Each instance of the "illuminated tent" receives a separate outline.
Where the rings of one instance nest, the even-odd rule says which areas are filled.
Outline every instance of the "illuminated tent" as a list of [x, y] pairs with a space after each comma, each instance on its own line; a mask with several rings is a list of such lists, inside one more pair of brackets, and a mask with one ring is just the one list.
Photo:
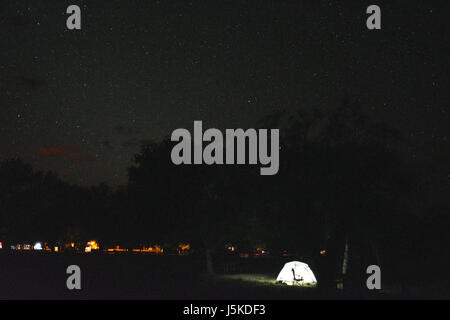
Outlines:
[[314, 274], [307, 264], [297, 261], [293, 261], [285, 264], [279, 274], [277, 278], [277, 283], [283, 283], [289, 285], [311, 286], [315, 286], [317, 283], [317, 281]]

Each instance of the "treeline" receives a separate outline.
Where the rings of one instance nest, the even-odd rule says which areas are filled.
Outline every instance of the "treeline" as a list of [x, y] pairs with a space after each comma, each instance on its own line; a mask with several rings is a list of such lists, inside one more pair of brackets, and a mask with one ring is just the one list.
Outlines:
[[381, 124], [369, 122], [355, 102], [345, 101], [338, 107], [325, 113], [316, 110], [289, 115], [280, 112], [269, 115], [257, 125], [261, 128], [280, 128], [280, 168], [278, 174], [271, 176], [259, 176], [259, 167], [249, 165], [177, 166], [172, 163], [170, 156], [173, 143], [167, 139], [159, 143], [145, 144], [135, 158], [133, 166], [128, 169], [129, 183], [115, 191], [103, 184], [95, 187], [78, 187], [61, 181], [52, 173], [34, 172], [31, 167], [16, 159], [3, 162], [0, 167], [0, 236], [11, 241], [53, 240], [74, 241], [96, 239], [103, 243], [126, 245], [181, 242], [190, 243], [193, 248], [221, 248], [226, 242], [242, 247], [262, 247], [274, 252], [286, 250], [308, 257], [314, 257], [321, 250], [326, 249], [330, 263], [339, 271], [345, 246], [349, 247], [350, 267], [356, 269], [368, 264], [379, 264], [396, 270], [396, 274], [414, 273], [417, 265], [426, 267], [426, 263], [436, 262], [433, 267], [439, 268], [445, 256], [445, 222], [448, 218], [444, 192], [430, 201], [429, 195], [442, 187], [428, 180], [417, 170], [400, 158], [396, 152], [400, 137], [395, 131]]

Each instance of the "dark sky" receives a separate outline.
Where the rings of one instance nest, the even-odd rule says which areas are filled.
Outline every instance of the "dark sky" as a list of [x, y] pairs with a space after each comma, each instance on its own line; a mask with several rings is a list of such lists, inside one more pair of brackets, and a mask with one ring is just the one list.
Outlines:
[[[193, 120], [203, 120], [204, 127], [235, 128], [254, 127], [257, 121], [271, 111], [335, 107], [345, 94], [358, 100], [369, 116], [386, 122], [400, 130], [404, 140], [399, 149], [410, 161], [448, 161], [449, 105], [449, 25], [450, 1], [167, 1], [52, 1], [48, 0], [18, 1], [5, 0], [0, 2], [0, 160], [18, 156], [38, 169], [56, 171], [64, 180], [83, 185], [93, 185], [103, 181], [114, 186], [126, 182], [126, 171], [144, 141], [161, 139], [180, 127], [192, 128]], [[82, 31], [71, 31], [66, 28], [66, 7], [75, 3], [82, 8]], [[371, 31], [366, 28], [366, 7], [371, 4], [380, 5], [382, 12], [382, 30]]]

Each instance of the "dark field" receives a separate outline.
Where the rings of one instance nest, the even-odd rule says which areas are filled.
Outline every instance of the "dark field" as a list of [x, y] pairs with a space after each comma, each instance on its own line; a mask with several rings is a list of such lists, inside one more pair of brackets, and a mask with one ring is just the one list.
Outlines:
[[[204, 258], [200, 256], [185, 256], [169, 255], [155, 256], [143, 254], [60, 254], [62, 255], [29, 252], [17, 254], [0, 254], [0, 299], [326, 299], [355, 298], [342, 295], [342, 291], [323, 292], [316, 288], [291, 287], [275, 284], [276, 277], [284, 262], [282, 259], [259, 258], [241, 259], [238, 269], [231, 273], [206, 276], [204, 272]], [[66, 285], [66, 268], [73, 263], [81, 268], [81, 290], [67, 290]], [[376, 294], [367, 295], [362, 298], [380, 298], [386, 299], [406, 298], [397, 292], [394, 285]], [[419, 296], [434, 297], [432, 293], [419, 293]], [[217, 270], [221, 267], [216, 265]]]
[[[316, 289], [309, 288], [289, 287], [275, 284], [275, 279], [284, 262], [276, 259], [242, 259], [239, 271], [245, 272], [234, 274], [220, 274], [213, 277], [204, 276], [204, 258], [200, 256], [184, 256], [170, 255], [156, 256], [141, 254], [63, 254], [59, 255], [28, 252], [17, 254], [0, 254], [0, 299], [292, 299], [317, 296]], [[67, 290], [66, 285], [66, 267], [73, 264], [77, 265], [81, 268], [82, 290]], [[258, 273], [246, 273], [250, 269]]]

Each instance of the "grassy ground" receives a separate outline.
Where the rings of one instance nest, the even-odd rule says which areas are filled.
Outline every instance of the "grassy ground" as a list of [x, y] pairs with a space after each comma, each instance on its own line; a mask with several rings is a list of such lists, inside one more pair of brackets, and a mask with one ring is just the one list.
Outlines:
[[[0, 254], [0, 299], [252, 299], [256, 300], [275, 299], [289, 300], [294, 299], [335, 299], [346, 298], [341, 291], [324, 292], [316, 288], [293, 287], [274, 283], [276, 277], [283, 264], [279, 261], [247, 260], [254, 273], [247, 271], [230, 274], [218, 274], [214, 276], [206, 276], [204, 270], [204, 259], [200, 256], [179, 256], [121, 255], [95, 254], [91, 255], [77, 254], [22, 254]], [[73, 263], [81, 268], [81, 290], [68, 290], [66, 286], [66, 268]], [[385, 290], [370, 298], [393, 298], [400, 297], [394, 291]]]
[[227, 292], [227, 296], [231, 299], [292, 299], [315, 298], [320, 297], [317, 288], [295, 286], [291, 286], [280, 284], [275, 282], [277, 274], [233, 274], [231, 275], [217, 275], [209, 281], [211, 287], [219, 288], [223, 291]]
[[[278, 299], [299, 298], [310, 295], [315, 290], [302, 290], [302, 288], [293, 288], [275, 283], [278, 270], [262, 274], [241, 274], [206, 276], [204, 270], [204, 258], [194, 256], [162, 256], [140, 255], [88, 255], [66, 254], [58, 255], [21, 253], [10, 255], [0, 255], [0, 299]], [[66, 286], [66, 267], [73, 264], [81, 267], [82, 290], [68, 290]]]
[[[198, 283], [200, 262], [194, 257], [137, 255], [77, 254], [41, 254], [22, 253], [18, 254], [0, 256], [0, 299], [125, 299], [159, 299], [182, 298], [189, 295], [191, 285]], [[66, 270], [69, 265], [78, 265], [81, 270], [81, 290], [67, 290], [66, 281], [68, 277]]]

